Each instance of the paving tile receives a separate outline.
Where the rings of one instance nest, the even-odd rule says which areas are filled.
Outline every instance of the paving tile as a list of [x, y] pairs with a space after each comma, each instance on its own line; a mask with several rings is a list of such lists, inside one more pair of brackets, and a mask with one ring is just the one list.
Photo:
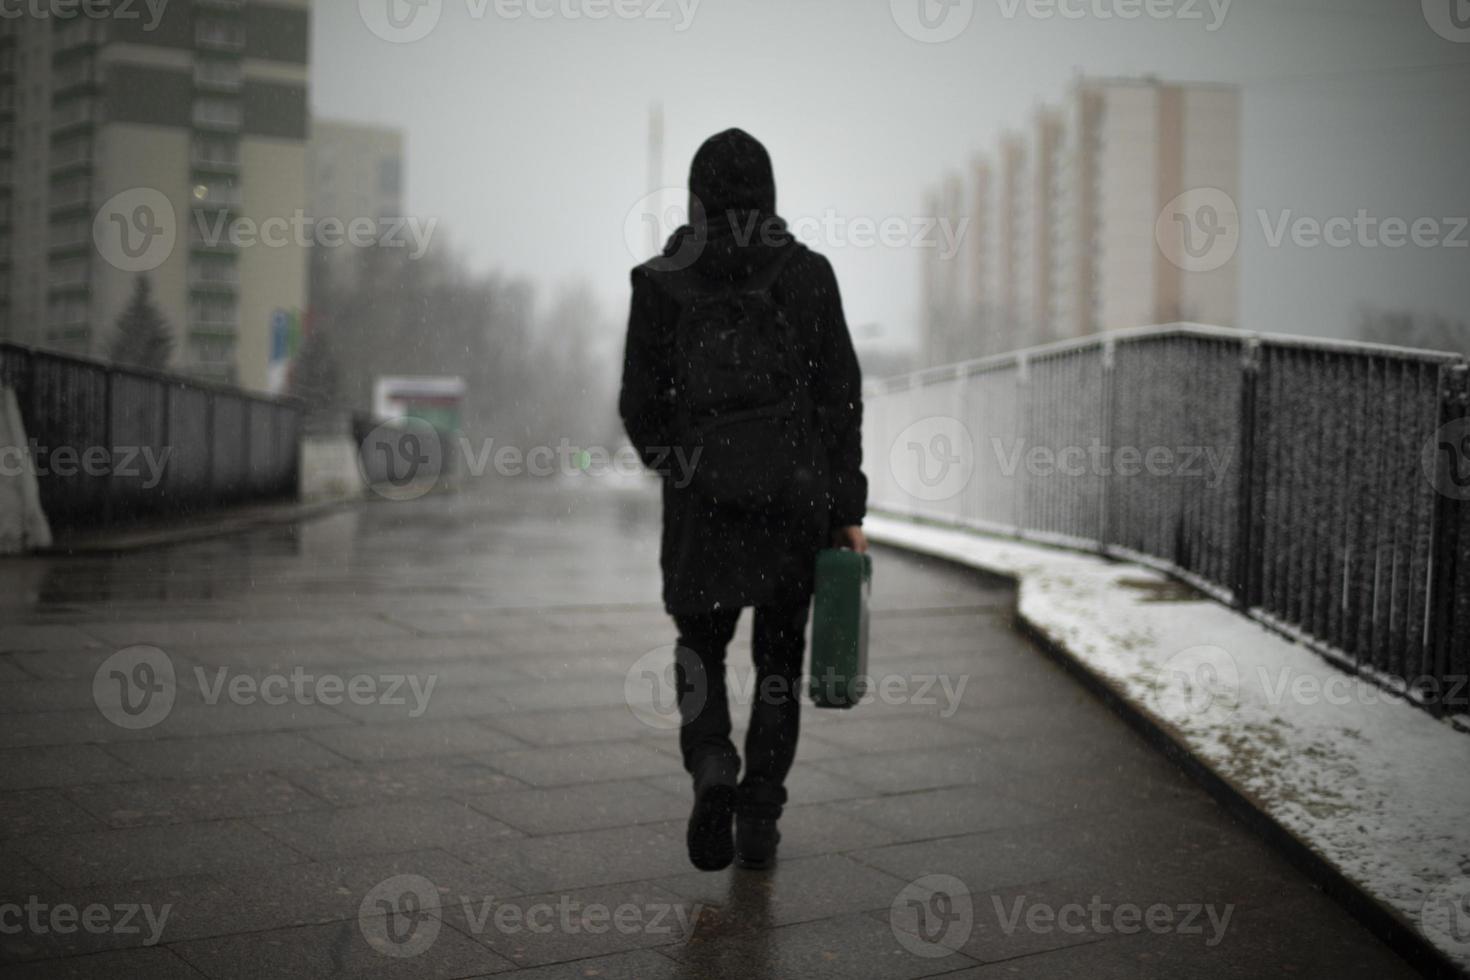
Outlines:
[[379, 761], [506, 751], [527, 747], [520, 739], [485, 726], [465, 721], [439, 722], [420, 719], [395, 724], [357, 725], [313, 733], [310, 737], [340, 755], [357, 761]]
[[556, 834], [663, 821], [686, 816], [690, 805], [687, 792], [680, 794], [640, 781], [614, 781], [496, 793], [484, 796], [470, 796], [465, 799], [471, 806], [527, 834]]
[[555, 747], [488, 754], [480, 757], [495, 769], [531, 785], [544, 787], [586, 782], [637, 778], [669, 773], [671, 764], [669, 756], [639, 740], [582, 744], [569, 748]]
[[517, 835], [514, 830], [464, 805], [449, 800], [411, 800], [255, 818], [253, 824], [284, 846], [318, 859], [441, 848], [456, 851], [494, 843], [505, 837]]
[[102, 825], [94, 816], [58, 791], [50, 789], [0, 793], [0, 840], [40, 833], [69, 833], [101, 829]]
[[9, 980], [118, 980], [122, 978], [147, 978], [151, 980], [204, 980], [205, 976], [176, 955], [171, 949], [159, 946], [100, 953], [76, 958], [54, 960], [6, 967], [2, 974]]
[[841, 756], [813, 761], [813, 769], [829, 774], [841, 781], [871, 787], [875, 793], [898, 793], [965, 785], [1000, 785], [1014, 782], [1017, 772], [1007, 764], [1015, 759], [1012, 754], [998, 752], [992, 744], [978, 743], [951, 747], [939, 753], [926, 748], [897, 752]]
[[595, 742], [636, 738], [644, 736], [667, 737], [669, 733], [653, 729], [641, 722], [625, 704], [611, 707], [500, 713], [483, 723], [489, 727], [506, 732], [526, 743], [536, 746], [565, 745], [580, 742]]
[[957, 745], [972, 744], [982, 740], [982, 736], [950, 721], [927, 717], [905, 716], [866, 720], [854, 713], [837, 724], [825, 726], [820, 733], [820, 739], [847, 749], [849, 754], [900, 751], [918, 749], [945, 750]]
[[887, 925], [867, 916], [852, 915], [787, 926], [760, 933], [741, 932], [731, 936], [671, 948], [663, 952], [683, 963], [697, 976], [709, 978], [783, 977], [888, 980], [901, 980], [931, 976], [946, 969], [962, 968], [972, 962], [960, 954], [952, 954], [941, 961], [920, 956], [905, 948]]
[[403, 629], [375, 617], [358, 615], [341, 615], [296, 619], [266, 618], [207, 620], [168, 620], [108, 623], [88, 626], [88, 632], [117, 648], [137, 644], [151, 644], [165, 649], [224, 644], [259, 643], [275, 639], [298, 642], [311, 639], [372, 638], [395, 638], [407, 635]]
[[57, 883], [43, 873], [33, 864], [17, 853], [12, 845], [6, 842], [0, 842], [0, 896], [11, 900], [23, 899], [32, 894], [53, 891], [58, 887]]
[[136, 769], [94, 745], [68, 745], [51, 747], [35, 747], [0, 750], [0, 791], [64, 786], [142, 778]]
[[197, 777], [236, 772], [285, 771], [343, 764], [347, 760], [301, 735], [280, 733], [265, 734], [242, 734], [114, 744], [107, 751], [133, 769], [159, 777]]
[[858, 861], [896, 876], [910, 879], [933, 874], [947, 874], [958, 878], [975, 892], [1064, 877], [1098, 867], [1098, 862], [1088, 860], [1085, 850], [1059, 848], [1051, 835], [1039, 834], [1032, 827], [1014, 827], [920, 842], [905, 842], [853, 852], [849, 856]]
[[295, 785], [335, 806], [361, 806], [398, 800], [417, 800], [436, 798], [465, 802], [469, 797], [524, 789], [525, 785], [471, 759], [450, 757], [436, 760], [410, 759], [384, 763], [292, 771], [285, 776]]
[[[187, 941], [170, 947], [182, 958], [214, 980], [320, 980], [327, 977], [366, 977], [382, 980], [440, 978], [444, 980], [500, 972], [511, 964], [457, 931], [444, 925], [436, 912], [429, 912], [419, 921], [401, 915], [391, 922], [381, 917], [271, 931], [262, 933]], [[384, 936], [419, 941], [437, 927], [437, 932], [421, 953], [402, 957], [405, 947]], [[377, 936], [381, 949], [369, 944], [368, 935]]]
[[121, 827], [212, 820], [290, 812], [323, 807], [322, 801], [279, 777], [268, 773], [247, 773], [235, 775], [184, 780], [145, 780], [74, 787], [65, 791], [66, 798], [108, 826]]
[[226, 821], [131, 828], [67, 835], [25, 837], [12, 842], [15, 851], [63, 886], [87, 885], [96, 882], [167, 878], [289, 863], [302, 860], [300, 855], [280, 845], [245, 821]]
[[487, 870], [526, 893], [556, 891], [623, 882], [640, 881], [678, 874], [690, 868], [683, 836], [672, 838], [649, 826], [635, 826], [493, 842], [480, 848], [449, 844], [444, 849]]
[[781, 860], [772, 872], [750, 872], [734, 868], [712, 873], [691, 870], [673, 877], [655, 879], [654, 884], [685, 897], [723, 911], [723, 918], [774, 926], [888, 908], [906, 885], [907, 881], [839, 855]]
[[518, 980], [640, 980], [690, 980], [688, 970], [671, 959], [649, 950], [638, 950], [542, 967], [518, 970], [512, 975]]
[[1043, 807], [1023, 802], [986, 787], [955, 787], [830, 804], [838, 811], [868, 823], [903, 833], [913, 840], [958, 835], [982, 830], [1033, 825], [1044, 821], [1050, 814]]

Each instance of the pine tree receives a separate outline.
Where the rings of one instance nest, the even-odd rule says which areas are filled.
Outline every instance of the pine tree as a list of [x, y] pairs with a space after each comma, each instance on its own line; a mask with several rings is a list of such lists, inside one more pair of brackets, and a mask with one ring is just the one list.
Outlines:
[[157, 370], [167, 367], [174, 345], [173, 333], [162, 313], [154, 303], [148, 278], [140, 274], [135, 281], [133, 293], [126, 308], [118, 318], [111, 348], [111, 357], [115, 363]]

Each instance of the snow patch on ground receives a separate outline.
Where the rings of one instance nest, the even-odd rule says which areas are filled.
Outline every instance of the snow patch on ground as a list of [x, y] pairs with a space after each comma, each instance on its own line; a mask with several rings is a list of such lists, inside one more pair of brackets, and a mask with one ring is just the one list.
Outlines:
[[1153, 570], [1078, 553], [873, 515], [864, 524], [872, 539], [1017, 578], [1021, 617], [1173, 733], [1176, 739], [1281, 825], [1460, 964], [1470, 969], [1470, 737], [1373, 684], [1335, 667], [1312, 651]]

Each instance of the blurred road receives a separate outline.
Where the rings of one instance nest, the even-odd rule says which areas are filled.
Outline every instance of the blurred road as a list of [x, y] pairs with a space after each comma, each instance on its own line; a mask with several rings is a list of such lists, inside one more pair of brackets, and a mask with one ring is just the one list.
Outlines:
[[[1010, 628], [1010, 589], [967, 573], [884, 550], [877, 555], [873, 672], [880, 697], [846, 714], [808, 708], [777, 871], [694, 873], [683, 854], [688, 795], [667, 702], [639, 665], [663, 663], [674, 634], [657, 601], [656, 507], [639, 492], [505, 485], [486, 493], [368, 506], [303, 525], [118, 556], [0, 561], [0, 977], [294, 978], [353, 977], [751, 977], [1400, 977], [1414, 974]], [[746, 622], [731, 655], [736, 690], [749, 683]]]

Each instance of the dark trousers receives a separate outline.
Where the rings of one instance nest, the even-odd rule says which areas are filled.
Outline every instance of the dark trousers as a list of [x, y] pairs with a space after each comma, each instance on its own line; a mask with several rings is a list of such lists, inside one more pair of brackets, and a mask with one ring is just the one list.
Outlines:
[[[787, 798], [784, 782], [795, 758], [800, 720], [800, 693], [798, 686], [802, 672], [809, 601], [798, 603], [755, 607], [752, 646], [755, 675], [750, 722], [745, 743], [745, 770], [737, 791], [741, 813], [758, 818], [778, 819]], [[732, 742], [725, 669], [726, 650], [737, 626], [739, 608], [674, 618], [679, 634], [676, 668], [682, 727], [680, 734], [684, 767], [697, 780], [732, 778], [739, 771], [740, 759]]]

